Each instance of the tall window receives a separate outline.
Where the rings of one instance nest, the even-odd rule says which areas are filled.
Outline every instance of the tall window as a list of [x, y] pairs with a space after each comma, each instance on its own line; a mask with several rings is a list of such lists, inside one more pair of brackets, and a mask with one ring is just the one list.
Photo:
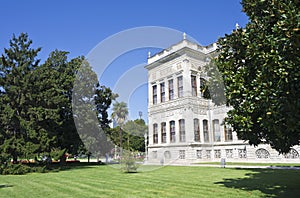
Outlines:
[[209, 136], [208, 125], [208, 121], [207, 120], [203, 120], [203, 126], [204, 140], [205, 142], [209, 142]]
[[161, 136], [162, 142], [162, 143], [166, 143], [166, 124], [167, 123], [163, 122], [161, 124], [161, 134], [162, 138]]
[[183, 97], [183, 78], [184, 77], [180, 76], [177, 78], [178, 84], [178, 97]]
[[157, 85], [155, 85], [151, 88], [153, 88], [153, 104], [157, 104]]
[[230, 125], [225, 123], [224, 127], [225, 137], [225, 141], [232, 141], [233, 140], [232, 133], [232, 129]]
[[153, 144], [157, 144], [158, 142], [158, 126], [155, 122], [155, 124], [153, 124]]
[[170, 121], [170, 142], [175, 142], [175, 121]]
[[180, 119], [179, 122], [179, 128], [180, 142], [185, 142], [185, 120], [184, 119]]
[[191, 82], [192, 92], [192, 96], [197, 96], [197, 87], [196, 76], [192, 75], [191, 78]]
[[161, 102], [165, 102], [165, 83], [164, 82], [160, 84], [160, 90]]
[[195, 118], [194, 121], [194, 141], [199, 142], [200, 142], [200, 132], [199, 119]]
[[220, 140], [220, 128], [219, 121], [220, 120], [217, 119], [213, 120], [213, 128], [214, 140], [215, 142], [219, 142]]
[[173, 100], [174, 98], [174, 88], [173, 79], [172, 79], [168, 81], [169, 87], [169, 100]]

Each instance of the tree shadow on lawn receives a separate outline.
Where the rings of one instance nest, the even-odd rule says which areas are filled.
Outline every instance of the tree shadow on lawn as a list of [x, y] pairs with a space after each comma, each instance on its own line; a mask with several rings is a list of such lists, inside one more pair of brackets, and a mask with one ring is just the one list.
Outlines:
[[63, 165], [59, 164], [54, 164], [50, 165], [50, 169], [59, 171], [68, 171], [76, 169], [88, 169], [93, 167], [94, 166], [102, 166], [106, 164], [95, 162], [79, 162], [77, 163], [68, 163]]
[[0, 184], [0, 189], [3, 188], [13, 187], [13, 185]]
[[223, 182], [217, 182], [214, 184], [221, 184], [229, 188], [234, 188], [243, 190], [248, 191], [252, 191], [256, 190], [260, 191], [265, 194], [265, 197], [287, 197], [291, 198], [300, 196], [300, 170], [283, 170], [261, 169], [251, 169], [252, 173], [247, 173], [244, 178], [226, 179], [225, 177]]

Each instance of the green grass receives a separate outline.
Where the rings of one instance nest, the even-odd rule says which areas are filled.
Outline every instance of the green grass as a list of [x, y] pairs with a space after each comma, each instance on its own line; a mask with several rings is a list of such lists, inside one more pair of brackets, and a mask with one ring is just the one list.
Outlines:
[[33, 173], [25, 175], [0, 175], [0, 197], [102, 197], [147, 197], [182, 197], [186, 198], [197, 197], [220, 197], [224, 198], [243, 197], [299, 197], [300, 193], [300, 171], [294, 170], [244, 169], [227, 169], [212, 167], [180, 167], [170, 166], [157, 169], [153, 171], [128, 174], [122, 172], [109, 166], [78, 166], [60, 172], [44, 173]]

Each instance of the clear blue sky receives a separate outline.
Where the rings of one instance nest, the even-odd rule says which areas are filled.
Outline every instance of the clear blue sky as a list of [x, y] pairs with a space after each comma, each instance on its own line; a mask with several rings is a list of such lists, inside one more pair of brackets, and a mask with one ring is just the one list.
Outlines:
[[[12, 0], [8, 1], [1, 1], [0, 17], [1, 21], [0, 32], [0, 53], [3, 54], [3, 47], [8, 47], [8, 42], [13, 33], [17, 35], [22, 32], [27, 32], [34, 43], [34, 47], [43, 47], [39, 56], [42, 60], [46, 59], [50, 52], [56, 49], [70, 51], [70, 59], [80, 55], [86, 55], [100, 42], [110, 36], [126, 29], [144, 26], [159, 26], [171, 28], [186, 33], [203, 45], [207, 45], [216, 41], [220, 37], [232, 31], [235, 27], [235, 23], [239, 23], [243, 28], [248, 20], [242, 10], [239, 0], [215, 0], [205, 1], [196, 0], [176, 1], [158, 0], [146, 1], [138, 0], [118, 1], [114, 0], [106, 1], [91, 0], [83, 1], [75, 0], [71, 1], [61, 0], [42, 1], [34, 0]], [[113, 88], [116, 82], [124, 72], [132, 67], [147, 61], [147, 52], [150, 49], [143, 49], [128, 53], [115, 60], [100, 79], [100, 83]], [[134, 92], [129, 102], [130, 118], [134, 119], [138, 117], [138, 111], [142, 111], [144, 115], [143, 118], [147, 120], [147, 91], [146, 86], [142, 86]], [[152, 51], [157, 52], [154, 48]]]

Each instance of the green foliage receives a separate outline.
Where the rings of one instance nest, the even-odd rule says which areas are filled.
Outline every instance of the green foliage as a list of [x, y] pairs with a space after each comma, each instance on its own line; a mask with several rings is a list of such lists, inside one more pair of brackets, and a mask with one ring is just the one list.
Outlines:
[[[14, 163], [17, 163], [18, 159], [32, 159], [42, 155], [46, 155], [65, 161], [64, 152], [75, 154], [85, 149], [75, 127], [72, 104], [73, 90], [74, 80], [82, 65], [87, 65], [83, 68], [95, 78], [95, 74], [83, 56], [68, 60], [68, 52], [55, 50], [51, 53], [46, 61], [42, 65], [37, 58], [40, 48], [36, 49], [31, 48], [32, 43], [27, 34], [22, 33], [18, 38], [14, 36], [10, 42], [10, 48], [4, 50], [0, 60], [0, 155], [12, 158]], [[109, 88], [102, 86], [97, 81], [92, 85], [94, 86], [92, 98], [96, 120], [103, 128], [107, 128], [110, 121], [107, 112], [112, 100], [116, 97]], [[102, 136], [95, 141], [103, 140]]]
[[228, 121], [237, 132], [240, 139], [249, 140], [250, 144], [257, 145], [260, 143], [268, 143], [281, 153], [288, 152], [293, 145], [299, 144], [300, 136], [300, 72], [299, 68], [300, 62], [300, 6], [298, 0], [289, 1], [281, 0], [274, 0], [270, 1], [262, 0], [242, 0], [243, 10], [249, 17], [250, 21], [245, 28], [237, 29], [230, 34], [219, 40], [220, 50], [216, 63], [220, 72], [222, 73], [226, 92], [227, 104], [234, 108], [228, 113]]
[[128, 150], [135, 151], [145, 152], [145, 134], [147, 134], [148, 128], [143, 119], [137, 119], [133, 121], [131, 120], [127, 121], [123, 126], [123, 130], [125, 134], [126, 134], [124, 138], [125, 140], [124, 148]]
[[139, 166], [135, 157], [137, 156], [137, 152], [127, 151], [129, 150], [124, 150], [123, 152], [122, 150], [121, 161], [120, 159], [121, 168], [124, 172], [129, 173], [133, 173], [137, 172], [137, 170]]

